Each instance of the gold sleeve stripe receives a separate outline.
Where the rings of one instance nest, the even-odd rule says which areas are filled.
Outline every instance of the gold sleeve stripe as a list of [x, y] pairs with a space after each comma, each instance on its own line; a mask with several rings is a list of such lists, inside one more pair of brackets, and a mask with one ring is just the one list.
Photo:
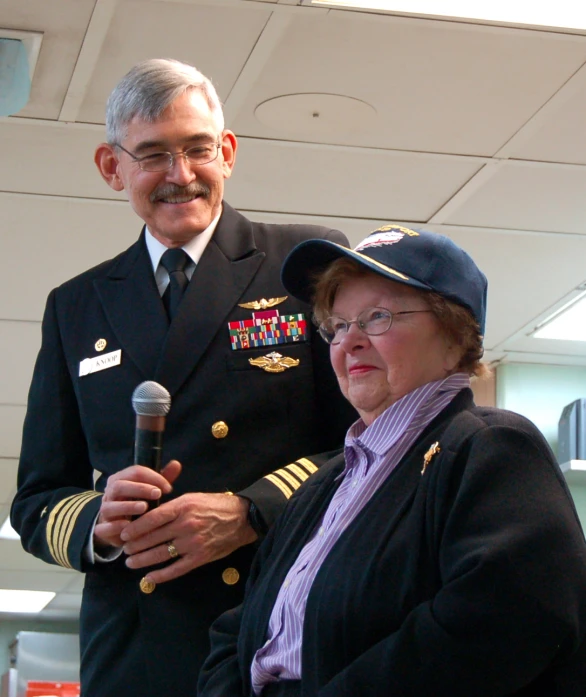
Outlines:
[[59, 533], [57, 537], [54, 536], [54, 542], [57, 552], [63, 561], [65, 567], [72, 568], [68, 554], [68, 546], [74, 528], [80, 513], [87, 504], [94, 499], [101, 496], [99, 492], [88, 491], [74, 497], [68, 505], [63, 510], [61, 515], [62, 519], [59, 528]]
[[100, 495], [96, 492], [92, 491], [88, 491], [73, 495], [58, 504], [52, 512], [47, 528], [47, 539], [51, 553], [56, 561], [61, 565], [67, 568], [72, 568], [67, 556], [67, 546], [62, 546], [65, 538], [68, 543], [71, 533], [71, 524], [74, 524], [80, 512], [89, 501]]
[[287, 469], [289, 470], [297, 476], [302, 483], [309, 478], [309, 476], [306, 471], [297, 465], [295, 463], [287, 465]]
[[102, 495], [98, 492], [92, 491], [86, 491], [66, 498], [57, 504], [50, 513], [46, 529], [46, 536], [50, 553], [58, 564], [68, 568], [72, 568], [67, 555], [67, 546], [75, 523], [81, 511], [88, 502]]
[[61, 550], [61, 557], [65, 560], [68, 567], [72, 569], [72, 567], [68, 554], [68, 545], [78, 517], [82, 509], [92, 500], [101, 495], [97, 492], [89, 492], [89, 495], [84, 497], [80, 496], [77, 502], [71, 507], [63, 524], [63, 531], [60, 539], [58, 543]]
[[318, 468], [313, 462], [306, 458], [301, 458], [296, 461], [296, 463], [302, 466], [311, 474], [315, 473], [318, 469]]
[[284, 469], [280, 469], [272, 473], [277, 476], [283, 479], [290, 484], [293, 489], [294, 490], [298, 489], [301, 483], [297, 479]]
[[283, 481], [273, 474], [269, 474], [264, 477], [277, 487], [282, 492], [284, 496], [288, 499], [292, 496], [293, 492]]
[[68, 504], [72, 499], [77, 498], [80, 494], [75, 494], [60, 501], [52, 510], [49, 515], [46, 528], [46, 533], [47, 543], [51, 554], [57, 563], [64, 565], [63, 561], [58, 555], [53, 544], [54, 530], [57, 521], [59, 521], [58, 516], [62, 508]]

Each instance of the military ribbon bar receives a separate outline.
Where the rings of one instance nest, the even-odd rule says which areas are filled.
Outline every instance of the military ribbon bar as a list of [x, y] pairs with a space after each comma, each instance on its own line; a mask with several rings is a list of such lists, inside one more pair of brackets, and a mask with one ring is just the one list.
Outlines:
[[277, 311], [254, 312], [251, 319], [229, 322], [228, 324], [231, 346], [233, 350], [263, 347], [289, 343], [295, 343], [307, 341], [307, 324], [304, 313], [284, 315], [279, 315]]

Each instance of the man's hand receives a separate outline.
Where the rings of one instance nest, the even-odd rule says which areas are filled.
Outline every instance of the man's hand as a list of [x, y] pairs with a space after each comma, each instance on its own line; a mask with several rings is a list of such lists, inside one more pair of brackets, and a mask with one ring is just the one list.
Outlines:
[[212, 493], [188, 493], [166, 503], [126, 525], [121, 535], [125, 542], [123, 550], [128, 556], [126, 563], [129, 568], [136, 569], [153, 566], [171, 560], [169, 548], [171, 542], [178, 555], [175, 561], [165, 567], [148, 573], [149, 579], [156, 583], [162, 583], [178, 577], [198, 567], [226, 556], [241, 546], [254, 542], [258, 537], [247, 521], [249, 502], [237, 496]]
[[120, 547], [124, 544], [120, 537], [121, 533], [134, 517], [144, 514], [148, 509], [148, 502], [159, 499], [164, 494], [171, 493], [172, 485], [181, 472], [180, 462], [171, 460], [160, 474], [146, 467], [134, 465], [112, 475], [108, 479], [94, 531], [94, 544], [98, 547]]

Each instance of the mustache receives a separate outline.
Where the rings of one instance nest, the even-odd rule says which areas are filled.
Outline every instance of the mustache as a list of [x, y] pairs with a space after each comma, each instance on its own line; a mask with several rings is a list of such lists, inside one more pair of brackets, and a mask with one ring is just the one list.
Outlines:
[[171, 183], [163, 184], [152, 192], [149, 198], [152, 203], [174, 196], [181, 196], [192, 197], [201, 196], [208, 197], [211, 192], [210, 188], [202, 182], [193, 182], [186, 186], [181, 186]]

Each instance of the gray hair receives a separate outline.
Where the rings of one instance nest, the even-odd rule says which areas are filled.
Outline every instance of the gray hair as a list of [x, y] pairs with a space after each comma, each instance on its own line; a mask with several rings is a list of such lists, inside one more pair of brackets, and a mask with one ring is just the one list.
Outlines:
[[148, 59], [134, 66], [120, 81], [109, 96], [106, 108], [106, 131], [107, 141], [111, 144], [120, 143], [126, 135], [126, 127], [133, 118], [137, 117], [148, 122], [156, 122], [171, 103], [190, 89], [195, 89], [202, 93], [210, 109], [219, 133], [224, 130], [224, 119], [221, 103], [212, 82], [194, 67], [173, 59]]

